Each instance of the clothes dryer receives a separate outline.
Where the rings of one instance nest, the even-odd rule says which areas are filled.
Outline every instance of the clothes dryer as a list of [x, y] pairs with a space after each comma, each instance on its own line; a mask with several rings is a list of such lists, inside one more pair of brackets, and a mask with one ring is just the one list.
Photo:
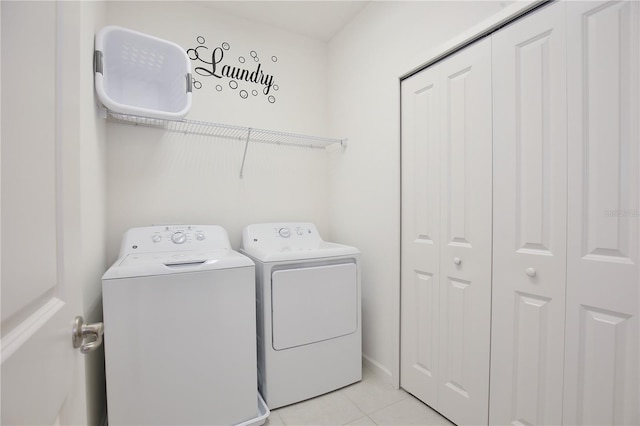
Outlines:
[[254, 418], [259, 412], [257, 386], [255, 312], [255, 281], [254, 264], [250, 259], [231, 249], [226, 231], [218, 226], [188, 226], [156, 226], [130, 229], [124, 236], [119, 257], [103, 277], [104, 339], [107, 389], [108, 421], [110, 425], [187, 425], [238, 424]]
[[328, 392], [361, 380], [362, 376], [360, 277], [359, 252], [356, 248], [323, 241], [313, 223], [268, 223], [249, 225], [244, 229], [241, 252], [253, 259], [256, 264], [256, 281], [258, 356], [258, 377], [259, 389], [270, 409], [278, 408]]

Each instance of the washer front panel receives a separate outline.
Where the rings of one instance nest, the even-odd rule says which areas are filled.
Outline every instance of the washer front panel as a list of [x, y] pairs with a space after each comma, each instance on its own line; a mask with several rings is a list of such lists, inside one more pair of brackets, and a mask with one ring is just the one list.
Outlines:
[[102, 285], [105, 335], [105, 355], [109, 425], [175, 425], [236, 424], [255, 417], [257, 412], [257, 382], [256, 335], [254, 267], [245, 267], [178, 274], [104, 280]]

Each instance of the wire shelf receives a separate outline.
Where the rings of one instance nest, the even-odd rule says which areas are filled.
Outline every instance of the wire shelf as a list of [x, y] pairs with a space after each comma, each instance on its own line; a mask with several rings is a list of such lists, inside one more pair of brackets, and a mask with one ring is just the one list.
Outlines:
[[166, 131], [228, 139], [233, 139], [248, 142], [255, 142], [300, 147], [305, 147], [323, 149], [336, 144], [342, 147], [346, 147], [346, 140], [290, 133], [209, 122], [190, 120], [165, 120], [107, 111], [107, 117], [110, 121], [119, 123], [132, 124], [140, 126], [164, 129]]

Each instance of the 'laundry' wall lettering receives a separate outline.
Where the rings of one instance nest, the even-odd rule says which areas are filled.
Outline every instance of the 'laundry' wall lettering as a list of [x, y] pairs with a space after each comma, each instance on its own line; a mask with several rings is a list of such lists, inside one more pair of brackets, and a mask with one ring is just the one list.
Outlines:
[[[197, 36], [198, 47], [187, 49], [187, 54], [191, 60], [196, 62], [194, 72], [200, 76], [207, 77], [213, 77], [226, 81], [230, 89], [235, 90], [240, 88], [239, 93], [240, 97], [246, 100], [249, 96], [249, 91], [239, 86], [243, 84], [258, 85], [262, 88], [261, 92], [265, 95], [270, 103], [275, 103], [275, 95], [269, 93], [280, 89], [275, 83], [274, 76], [266, 73], [263, 69], [256, 51], [251, 51], [250, 56], [256, 64], [255, 68], [244, 65], [248, 60], [243, 56], [238, 56], [238, 62], [242, 65], [234, 66], [223, 63], [225, 59], [225, 52], [229, 52], [231, 46], [226, 42], [212, 50], [206, 46], [204, 37]], [[202, 88], [202, 83], [194, 78], [193, 83], [194, 88], [198, 89]], [[216, 91], [223, 91], [223, 84], [216, 84]], [[255, 97], [259, 92], [253, 88], [250, 93]], [[277, 57], [272, 55], [271, 62], [277, 62]]]

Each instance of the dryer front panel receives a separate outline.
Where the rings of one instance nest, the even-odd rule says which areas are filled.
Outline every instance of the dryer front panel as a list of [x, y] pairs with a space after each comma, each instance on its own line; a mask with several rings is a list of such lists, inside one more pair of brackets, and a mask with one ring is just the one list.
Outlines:
[[272, 272], [272, 323], [273, 349], [280, 350], [305, 345], [354, 333], [357, 329], [358, 296], [357, 287], [357, 268], [355, 263], [340, 264], [279, 270]]

